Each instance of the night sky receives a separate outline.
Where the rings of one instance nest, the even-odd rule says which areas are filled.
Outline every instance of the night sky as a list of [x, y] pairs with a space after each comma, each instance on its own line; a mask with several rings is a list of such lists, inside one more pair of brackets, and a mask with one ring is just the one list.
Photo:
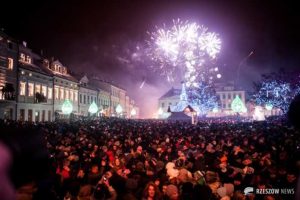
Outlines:
[[[113, 1], [58, 1], [10, 1], [6, 4], [1, 3], [0, 26], [8, 34], [21, 41], [26, 41], [29, 47], [39, 54], [42, 50], [44, 55], [49, 58], [55, 57], [72, 70], [79, 72], [92, 73], [109, 80], [113, 80], [127, 89], [130, 96], [134, 97], [139, 105], [149, 109], [143, 109], [142, 115], [146, 117], [151, 115], [156, 107], [157, 99], [172, 86], [155, 75], [144, 66], [136, 66], [127, 62], [127, 58], [136, 45], [144, 42], [147, 37], [147, 31], [178, 18], [205, 25], [209, 30], [220, 34], [222, 41], [222, 49], [219, 58], [220, 67], [223, 74], [223, 80], [233, 80], [236, 76], [236, 70], [243, 59], [252, 51], [255, 52], [241, 65], [241, 85], [247, 89], [251, 89], [252, 82], [259, 79], [261, 73], [275, 71], [280, 68], [291, 70], [300, 69], [300, 15], [299, 8], [296, 4], [285, 1], [258, 0], [222, 1], [144, 1], [140, 0], [134, 1], [125, 0]], [[141, 82], [146, 79], [146, 84], [141, 90], [139, 87]]]

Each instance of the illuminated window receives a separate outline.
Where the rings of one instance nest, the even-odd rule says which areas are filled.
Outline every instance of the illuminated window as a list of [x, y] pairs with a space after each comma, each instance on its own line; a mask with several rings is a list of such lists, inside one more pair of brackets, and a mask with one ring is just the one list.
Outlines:
[[25, 54], [21, 53], [20, 56], [20, 61], [25, 62]]
[[[67, 74], [67, 70], [64, 66], [63, 69], [62, 73], [64, 74]], [[71, 85], [72, 87], [72, 84]]]
[[48, 87], [48, 99], [52, 99], [52, 88]]
[[26, 87], [26, 82], [20, 82], [20, 90], [19, 88], [20, 93], [19, 94], [23, 96], [25, 95]]
[[41, 90], [40, 92], [41, 88], [41, 85], [40, 84], [36, 84], [35, 87], [35, 93], [41, 93]]
[[3, 93], [2, 92], [3, 87], [0, 87], [0, 99], [4, 99]]
[[30, 56], [26, 56], [26, 58], [25, 62], [29, 63], [30, 65], [31, 61], [31, 57]]
[[32, 83], [28, 83], [28, 96], [34, 96], [34, 84]]
[[73, 99], [74, 95], [73, 97], [73, 92], [74, 91], [70, 90], [70, 95], [69, 93], [70, 97], [70, 100], [73, 101], [74, 97]]
[[60, 88], [60, 99], [63, 100], [64, 98], [64, 89], [62, 88]]
[[12, 58], [8, 58], [8, 69], [12, 70], [13, 68], [13, 59]]
[[69, 99], [69, 91], [67, 90], [65, 90], [65, 99]]
[[77, 102], [78, 100], [78, 95], [77, 91], [74, 91], [74, 101]]
[[41, 92], [45, 98], [47, 95], [47, 87], [46, 86], [42, 86], [42, 91]]
[[57, 87], [56, 86], [54, 92], [55, 100], [58, 100], [59, 98], [59, 88]]

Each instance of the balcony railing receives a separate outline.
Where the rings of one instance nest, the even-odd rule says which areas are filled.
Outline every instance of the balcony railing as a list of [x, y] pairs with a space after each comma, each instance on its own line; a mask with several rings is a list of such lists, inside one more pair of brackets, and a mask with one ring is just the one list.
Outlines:
[[5, 93], [0, 96], [0, 100], [15, 101], [16, 99], [16, 98], [15, 94], [7, 93]]
[[35, 95], [35, 103], [43, 103], [47, 102], [47, 98], [42, 94], [37, 92]]

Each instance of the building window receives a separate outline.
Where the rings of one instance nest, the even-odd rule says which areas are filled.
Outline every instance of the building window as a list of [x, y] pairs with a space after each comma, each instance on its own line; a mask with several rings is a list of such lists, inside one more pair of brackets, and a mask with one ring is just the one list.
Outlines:
[[48, 110], [48, 121], [51, 121], [51, 112], [52, 111]]
[[30, 56], [26, 56], [26, 62], [30, 64], [31, 64], [31, 57]]
[[231, 99], [231, 93], [228, 93], [228, 99]]
[[47, 95], [47, 87], [46, 86], [42, 86], [42, 91], [41, 92], [44, 97], [48, 96]]
[[60, 100], [63, 100], [64, 98], [64, 89], [62, 88], [60, 88]]
[[12, 58], [8, 58], [8, 69], [13, 70], [13, 59]]
[[34, 97], [34, 84], [32, 83], [28, 83], [28, 96], [32, 97], [33, 95]]
[[36, 84], [35, 87], [35, 93], [40, 93], [41, 91], [40, 92], [41, 88], [41, 85], [40, 84]]
[[82, 95], [81, 93], [79, 97], [80, 97], [79, 100], [81, 104], [82, 102]]
[[69, 91], [67, 90], [65, 90], [65, 99], [69, 99]]
[[24, 121], [25, 119], [25, 110], [24, 109], [20, 109], [20, 115], [19, 119], [20, 121]]
[[223, 95], [223, 99], [226, 99], [226, 95], [224, 93]]
[[83, 98], [84, 102], [83, 100], [84, 104], [86, 104], [86, 95], [84, 95], [84, 100]]
[[4, 99], [4, 96], [2, 91], [3, 87], [0, 87], [0, 99]]
[[163, 103], [162, 102], [161, 107], [164, 108], [165, 104]]
[[77, 91], [74, 91], [74, 101], [77, 102], [78, 100], [78, 95]]
[[33, 113], [32, 109], [29, 109], [28, 112], [28, 121], [31, 122], [32, 122], [33, 118]]
[[40, 120], [40, 111], [35, 111], [35, 122], [39, 122]]
[[58, 100], [59, 98], [59, 88], [57, 87], [55, 87], [54, 92], [55, 100]]
[[9, 49], [13, 49], [13, 43], [9, 42], [8, 43], [8, 47]]
[[42, 110], [42, 122], [46, 121], [45, 120], [45, 116], [46, 114], [45, 110]]
[[87, 96], [87, 102], [89, 105], [90, 100], [90, 96]]
[[72, 102], [73, 100], [74, 95], [73, 97], [73, 91], [71, 89], [69, 93], [70, 99]]
[[26, 86], [26, 82], [20, 82], [20, 93], [18, 93], [22, 96], [25, 96]]
[[48, 87], [48, 99], [52, 99], [52, 88]]
[[25, 62], [25, 54], [21, 53], [20, 56], [20, 61]]

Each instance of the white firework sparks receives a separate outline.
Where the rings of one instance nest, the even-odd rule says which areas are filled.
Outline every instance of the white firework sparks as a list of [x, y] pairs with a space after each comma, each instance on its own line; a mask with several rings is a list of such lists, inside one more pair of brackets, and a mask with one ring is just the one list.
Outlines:
[[159, 28], [154, 32], [150, 33], [150, 41], [147, 42], [148, 48], [147, 54], [151, 60], [157, 63], [159, 67], [153, 68], [155, 71], [159, 71], [161, 75], [167, 76], [169, 82], [170, 81], [178, 80], [187, 82], [187, 86], [194, 86], [196, 82], [202, 81], [206, 81], [216, 72], [215, 67], [212, 63], [217, 57], [221, 49], [221, 41], [217, 33], [209, 32], [207, 28], [196, 23], [183, 22], [179, 20], [173, 20], [173, 24], [169, 29], [164, 24], [164, 28]]

